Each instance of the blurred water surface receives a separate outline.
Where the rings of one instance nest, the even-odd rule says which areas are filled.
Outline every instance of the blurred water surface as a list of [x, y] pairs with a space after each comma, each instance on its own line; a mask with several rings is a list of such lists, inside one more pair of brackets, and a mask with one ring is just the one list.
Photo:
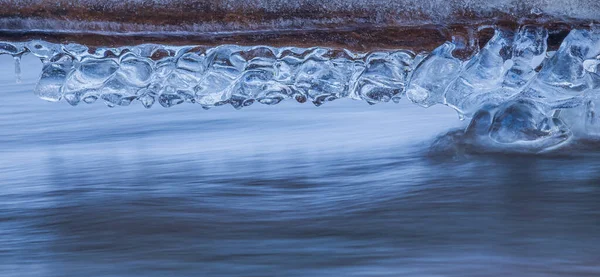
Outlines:
[[146, 111], [140, 104], [110, 109], [100, 103], [72, 107], [65, 103], [49, 103], [35, 98], [32, 91], [41, 65], [32, 57], [24, 58], [23, 83], [15, 84], [11, 59], [1, 56], [0, 83], [2, 102], [0, 106], [0, 276], [508, 276], [600, 276], [600, 155], [591, 152], [549, 156], [479, 155], [458, 158], [429, 154], [429, 145], [436, 136], [462, 124], [451, 110], [443, 107], [423, 109], [407, 103], [375, 105], [339, 100], [317, 108], [309, 104], [285, 103], [274, 106], [255, 105], [239, 111], [226, 106], [204, 112], [199, 106], [186, 104], [167, 109], [158, 106]]

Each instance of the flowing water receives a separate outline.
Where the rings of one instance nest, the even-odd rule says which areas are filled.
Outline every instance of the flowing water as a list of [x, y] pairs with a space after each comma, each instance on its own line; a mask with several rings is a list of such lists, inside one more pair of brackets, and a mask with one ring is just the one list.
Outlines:
[[37, 99], [33, 92], [42, 64], [32, 56], [24, 56], [21, 83], [15, 83], [10, 57], [0, 56], [0, 249], [0, 276], [411, 276], [600, 276], [600, 156], [592, 151], [574, 151], [548, 155], [470, 154], [431, 153], [431, 143], [437, 136], [464, 125], [452, 110], [445, 107], [420, 108], [403, 99], [400, 104], [387, 103], [370, 106], [361, 101], [339, 100], [320, 106], [287, 102], [275, 106], [255, 105], [238, 111], [226, 106], [205, 111], [195, 104], [146, 110], [139, 103], [110, 109], [101, 104], [70, 106], [65, 102], [51, 103]]

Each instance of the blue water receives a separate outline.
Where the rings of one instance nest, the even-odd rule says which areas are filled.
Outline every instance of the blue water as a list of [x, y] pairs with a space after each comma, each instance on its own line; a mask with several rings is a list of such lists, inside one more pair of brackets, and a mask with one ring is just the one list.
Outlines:
[[369, 106], [365, 103], [339, 100], [317, 108], [309, 104], [285, 103], [274, 106], [255, 105], [239, 111], [226, 106], [207, 111], [188, 103], [167, 109], [158, 106], [146, 111], [139, 103], [129, 107], [106, 108], [102, 103], [72, 107], [64, 102], [51, 103], [36, 99], [32, 92], [40, 67], [38, 60], [27, 56], [23, 62], [23, 83], [15, 84], [11, 59], [0, 56], [0, 262], [0, 276], [600, 276], [600, 156], [591, 151], [544, 156], [484, 154], [478, 155], [450, 155], [430, 152], [430, 145], [437, 136], [463, 125], [449, 108], [439, 107], [425, 109], [406, 103]]

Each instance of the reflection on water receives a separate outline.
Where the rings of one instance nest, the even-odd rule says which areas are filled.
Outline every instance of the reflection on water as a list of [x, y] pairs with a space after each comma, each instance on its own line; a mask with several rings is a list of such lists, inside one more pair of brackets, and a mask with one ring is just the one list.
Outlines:
[[[339, 101], [318, 107], [288, 103], [272, 107], [256, 106], [240, 111], [226, 108], [204, 111], [191, 105], [165, 109], [109, 109], [99, 104], [74, 107], [40, 101], [30, 91], [36, 76], [23, 76], [24, 84], [13, 84], [9, 66], [3, 66], [1, 79], [3, 100], [0, 111], [0, 266], [1, 276], [452, 276], [599, 276], [600, 267], [600, 156], [591, 151], [559, 156], [479, 155], [455, 157], [429, 154], [428, 145], [435, 136], [461, 124], [452, 112], [442, 107], [425, 110], [408, 104], [367, 106], [363, 103]], [[24, 60], [24, 65], [33, 67], [33, 60]]]

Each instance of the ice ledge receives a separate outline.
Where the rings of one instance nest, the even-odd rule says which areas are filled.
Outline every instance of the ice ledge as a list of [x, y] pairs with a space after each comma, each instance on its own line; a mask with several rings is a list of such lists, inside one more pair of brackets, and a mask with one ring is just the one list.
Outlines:
[[225, 45], [216, 47], [190, 46], [170, 46], [150, 44], [129, 47], [92, 49], [78, 44], [61, 45], [42, 41], [32, 41], [20, 43], [0, 42], [0, 53], [15, 57], [17, 75], [20, 56], [28, 53], [39, 57], [44, 66], [35, 91], [38, 96], [49, 101], [64, 100], [73, 105], [101, 100], [109, 106], [126, 106], [136, 100], [149, 108], [156, 103], [168, 107], [186, 102], [199, 104], [204, 108], [229, 104], [238, 109], [256, 103], [272, 105], [286, 99], [293, 99], [299, 102], [309, 101], [317, 105], [340, 98], [363, 100], [371, 104], [399, 100], [406, 95], [412, 102], [425, 107], [441, 103], [455, 109], [462, 117], [473, 118], [465, 134], [475, 134], [478, 142], [495, 143], [502, 147], [520, 145], [549, 149], [565, 143], [573, 134], [600, 135], [600, 120], [595, 110], [600, 90], [600, 31], [595, 28], [571, 31], [557, 51], [548, 51], [548, 30], [535, 26], [521, 26], [518, 30], [498, 29], [486, 45], [466, 59], [459, 59], [454, 53], [467, 45], [459, 40], [445, 43], [430, 53], [415, 53], [405, 50], [357, 53], [346, 50], [317, 47], [311, 48]]

